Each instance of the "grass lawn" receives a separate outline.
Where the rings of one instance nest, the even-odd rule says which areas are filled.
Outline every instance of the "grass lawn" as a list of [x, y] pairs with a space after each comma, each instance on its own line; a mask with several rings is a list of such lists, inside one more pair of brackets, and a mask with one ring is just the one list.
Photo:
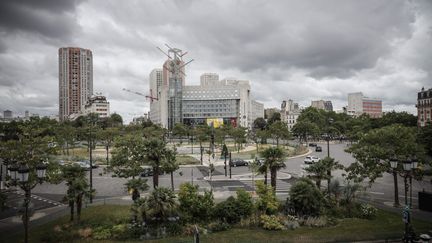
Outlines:
[[177, 155], [176, 158], [177, 162], [181, 165], [187, 165], [196, 164], [200, 164], [200, 160], [197, 159], [191, 156], [185, 155]]
[[[336, 226], [320, 228], [314, 228], [302, 227], [296, 230], [278, 231], [268, 231], [257, 228], [234, 228], [230, 230], [205, 235], [201, 234], [201, 238], [202, 242], [212, 242], [216, 243], [225, 242], [324, 242], [347, 241], [354, 241], [380, 239], [397, 239], [402, 237], [404, 226], [400, 214], [391, 213], [379, 210], [377, 218], [373, 220], [355, 219], [345, 219], [340, 221]], [[82, 223], [86, 225], [101, 225], [105, 223], [112, 224], [112, 222], [118, 223], [127, 221], [130, 215], [129, 206], [111, 205], [95, 206], [83, 210]], [[41, 226], [32, 229], [30, 233], [30, 242], [39, 242], [42, 235], [50, 233], [56, 225], [60, 225], [68, 222], [68, 216], [64, 217]], [[432, 223], [422, 221], [414, 220], [413, 224], [416, 232], [426, 232], [432, 229]], [[192, 242], [193, 237], [172, 237], [159, 240], [147, 241], [145, 242]], [[19, 242], [20, 236], [4, 238], [5, 235], [0, 236], [0, 242]], [[75, 242], [125, 242], [123, 241], [99, 241], [88, 239], [84, 240], [78, 240]]]

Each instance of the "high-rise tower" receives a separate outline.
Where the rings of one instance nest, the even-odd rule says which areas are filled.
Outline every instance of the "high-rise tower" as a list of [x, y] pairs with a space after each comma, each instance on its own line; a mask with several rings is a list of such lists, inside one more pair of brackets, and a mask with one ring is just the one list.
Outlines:
[[68, 119], [69, 115], [79, 113], [83, 111], [87, 102], [93, 93], [93, 76], [92, 53], [90, 50], [86, 49], [71, 47], [64, 47], [59, 49], [59, 117], [61, 121]]

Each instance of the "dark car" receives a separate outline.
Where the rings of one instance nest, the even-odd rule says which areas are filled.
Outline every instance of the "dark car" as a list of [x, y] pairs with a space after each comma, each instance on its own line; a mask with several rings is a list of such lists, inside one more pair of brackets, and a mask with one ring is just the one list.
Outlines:
[[318, 145], [315, 143], [309, 143], [309, 146], [312, 147], [316, 147]]
[[315, 151], [318, 152], [322, 152], [322, 147], [320, 146], [316, 146]]
[[248, 162], [244, 161], [246, 160], [238, 159], [234, 159], [236, 160], [232, 160], [230, 164], [230, 165], [234, 167], [241, 166], [248, 166]]
[[[140, 174], [141, 177], [146, 177], [153, 176], [154, 172], [153, 174], [153, 169], [150, 167], [144, 167], [142, 172]], [[160, 171], [159, 175], [163, 175], [165, 173], [161, 172]]]

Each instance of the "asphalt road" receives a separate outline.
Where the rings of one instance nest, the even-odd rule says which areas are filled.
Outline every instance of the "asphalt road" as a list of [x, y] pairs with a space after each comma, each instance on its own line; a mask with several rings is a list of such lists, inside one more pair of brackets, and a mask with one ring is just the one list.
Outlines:
[[[216, 192], [233, 192], [239, 188], [244, 188], [251, 191], [253, 186], [251, 181], [217, 181], [209, 182], [202, 179], [209, 174], [207, 167], [197, 166], [191, 167], [183, 167], [174, 173], [174, 178], [175, 188], [178, 189], [180, 184], [186, 182], [191, 182], [200, 186], [201, 189], [208, 189], [212, 188]], [[103, 168], [98, 168], [93, 170], [93, 188], [97, 190], [96, 199], [119, 197], [129, 198], [128, 193], [124, 185], [128, 179], [112, 177], [112, 174], [103, 174]], [[389, 174], [385, 174], [382, 178], [378, 179], [373, 185], [366, 190], [362, 197], [382, 203], [391, 204], [394, 198], [393, 177]], [[50, 200], [50, 202], [60, 202], [66, 192], [66, 185], [62, 183], [55, 185], [46, 183], [36, 186], [32, 193], [39, 196], [44, 200]], [[347, 144], [330, 144], [330, 155], [346, 167], [354, 161], [354, 158], [349, 154], [343, 151], [347, 148]], [[303, 162], [305, 156], [285, 160], [286, 168], [280, 171], [289, 173], [295, 177], [301, 177], [303, 174], [303, 167], [305, 166]], [[424, 181], [420, 182], [413, 180], [413, 205], [417, 206], [417, 192], [423, 190], [432, 191], [432, 186], [430, 182]], [[277, 191], [279, 198], [286, 196], [294, 179], [277, 181]], [[248, 167], [232, 167], [232, 175], [238, 175], [250, 173]], [[171, 187], [170, 175], [160, 175], [160, 186]], [[399, 178], [399, 193], [400, 201], [403, 205], [404, 199], [404, 189], [403, 178]], [[311, 153], [323, 159], [327, 154], [327, 147], [325, 143], [319, 143], [323, 150], [322, 152], [313, 152]], [[217, 166], [213, 175], [224, 175], [224, 170], [223, 166]], [[342, 178], [343, 171], [334, 171], [333, 173], [336, 178]], [[147, 177], [149, 186], [152, 187], [152, 177]], [[41, 205], [41, 208], [50, 206], [50, 203]], [[326, 182], [321, 182], [324, 187]], [[13, 200], [19, 201], [19, 199], [15, 198]]]

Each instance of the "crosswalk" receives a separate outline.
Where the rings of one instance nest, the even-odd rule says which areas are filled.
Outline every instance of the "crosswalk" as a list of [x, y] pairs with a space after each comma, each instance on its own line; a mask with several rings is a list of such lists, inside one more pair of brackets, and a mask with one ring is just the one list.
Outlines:
[[[254, 188], [256, 181], [248, 180], [234, 180], [230, 181], [216, 181], [208, 182], [212, 187], [215, 190], [221, 190], [236, 191], [239, 189], [243, 189], [247, 191], [254, 191]], [[277, 180], [276, 187], [276, 193], [278, 193], [283, 194], [288, 193], [291, 187], [292, 180]], [[270, 181], [267, 182], [270, 183]]]

